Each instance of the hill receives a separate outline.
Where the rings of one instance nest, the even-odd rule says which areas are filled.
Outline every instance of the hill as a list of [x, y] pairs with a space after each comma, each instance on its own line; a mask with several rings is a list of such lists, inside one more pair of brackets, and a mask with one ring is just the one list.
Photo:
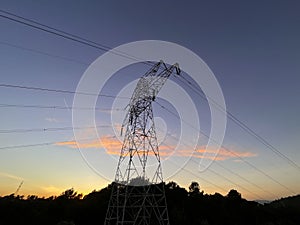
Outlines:
[[[285, 198], [262, 205], [257, 202], [244, 200], [240, 193], [234, 189], [230, 190], [226, 196], [217, 193], [210, 195], [203, 192], [199, 187], [198, 182], [192, 182], [189, 191], [181, 187], [173, 181], [165, 184], [166, 195], [170, 220], [170, 225], [249, 225], [296, 225], [300, 224], [300, 209], [299, 205], [300, 199], [300, 195]], [[71, 189], [65, 191], [60, 195], [47, 198], [41, 198], [37, 196], [17, 196], [11, 195], [0, 197], [0, 224], [20, 225], [24, 224], [63, 225], [94, 225], [103, 224], [111, 191], [111, 184], [106, 187], [98, 191], [94, 191], [85, 196], [78, 194], [75, 190]]]
[[299, 214], [300, 212], [300, 195], [295, 195], [297, 196], [292, 196], [284, 198], [279, 199], [274, 201], [269, 204], [271, 207], [278, 208], [289, 208], [299, 210]]

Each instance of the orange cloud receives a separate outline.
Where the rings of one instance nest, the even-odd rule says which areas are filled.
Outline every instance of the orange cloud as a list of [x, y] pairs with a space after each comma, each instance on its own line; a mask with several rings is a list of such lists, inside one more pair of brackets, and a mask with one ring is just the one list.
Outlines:
[[116, 138], [114, 138], [110, 136], [103, 136], [105, 137], [101, 137], [102, 147], [104, 147], [105, 148], [107, 153], [109, 154], [118, 155], [120, 154], [120, 151], [122, 147], [122, 143]]
[[177, 155], [185, 157], [189, 157], [191, 156], [195, 158], [200, 158], [209, 159], [217, 161], [221, 161], [231, 159], [243, 158], [248, 157], [253, 157], [257, 156], [257, 154], [250, 152], [244, 152], [236, 151], [231, 149], [227, 150], [223, 148], [218, 149], [206, 149], [206, 147], [202, 147], [195, 150], [194, 151], [185, 149], [180, 150], [175, 154]]
[[55, 145], [60, 146], [64, 146], [72, 148], [79, 148], [83, 149], [92, 148], [104, 148], [106, 149], [108, 154], [119, 154], [122, 144], [119, 140], [110, 136], [105, 136], [98, 139], [86, 141], [75, 141], [75, 140], [63, 142], [59, 142], [55, 143]]
[[66, 146], [72, 148], [101, 148], [103, 147], [100, 141], [101, 140], [94, 140], [90, 142], [81, 142], [73, 141], [59, 142], [55, 143], [55, 145], [60, 146]]
[[[236, 160], [240, 158], [253, 157], [257, 156], [257, 154], [250, 152], [243, 152], [232, 150], [227, 150], [223, 148], [217, 150], [211, 149], [207, 149], [204, 147], [199, 148], [195, 150], [187, 149], [183, 149], [175, 150], [175, 146], [160, 145], [159, 148], [159, 152], [161, 157], [177, 156], [184, 157], [189, 157], [209, 159], [217, 161], [222, 161], [230, 159], [234, 159]], [[116, 138], [111, 136], [104, 136], [99, 139], [91, 140], [93, 141], [80, 142], [72, 141], [62, 142], [58, 142], [54, 145], [61, 146], [66, 146], [72, 148], [105, 148], [107, 154], [119, 155], [122, 147], [122, 143]], [[153, 155], [152, 151], [149, 155]]]
[[205, 158], [214, 160], [219, 161], [230, 159], [244, 158], [249, 157], [254, 157], [258, 155], [252, 152], [243, 152], [232, 150], [233, 149], [228, 150], [221, 148], [218, 150], [209, 149], [201, 148], [202, 149], [197, 149], [195, 152], [194, 157], [201, 158]]

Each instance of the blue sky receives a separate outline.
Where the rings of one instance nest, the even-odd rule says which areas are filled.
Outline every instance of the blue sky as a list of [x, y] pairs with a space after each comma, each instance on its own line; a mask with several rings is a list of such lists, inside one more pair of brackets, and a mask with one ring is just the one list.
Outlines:
[[[72, 1], [5, 1], [0, 1], [1, 9], [102, 44], [113, 48], [128, 42], [151, 39], [173, 42], [189, 48], [201, 57], [213, 71], [222, 89], [228, 110], [291, 159], [299, 165], [300, 106], [299, 102], [300, 42], [299, 16], [300, 4], [296, 1], [187, 1], [172, 1], [144, 3], [137, 1], [124, 2]], [[0, 83], [58, 89], [75, 91], [78, 83], [88, 65], [103, 53], [102, 51], [4, 19], [0, 17], [0, 66], [1, 70]], [[248, 165], [230, 157], [212, 164], [209, 170], [199, 174], [197, 156], [187, 166], [171, 179], [186, 187], [194, 180], [198, 181], [202, 189], [208, 193], [220, 192], [224, 194], [232, 188], [238, 189], [244, 197], [251, 199], [263, 198], [270, 199], [291, 195], [300, 191], [299, 169], [294, 168], [285, 160], [279, 157], [228, 119], [224, 145], [236, 152], [252, 153], [251, 157], [244, 158], [272, 178], [270, 179]], [[0, 196], [14, 192], [20, 182], [25, 180], [19, 194], [57, 195], [67, 188], [73, 187], [80, 192], [86, 193], [106, 186], [109, 182], [96, 174], [86, 163], [78, 150], [66, 145], [62, 146], [50, 145], [49, 146], [0, 150]], [[1, 107], [1, 130], [59, 127], [72, 127], [72, 115], [70, 110], [25, 108]], [[0, 104], [47, 105], [72, 106], [73, 94], [52, 93], [0, 87]], [[0, 133], [1, 147], [17, 145], [73, 140], [72, 130], [52, 132]], [[139, 77], [148, 69], [142, 65], [136, 65], [121, 71], [113, 77], [105, 87], [103, 93], [116, 94], [126, 83]], [[201, 127], [207, 133], [210, 129], [208, 104], [183, 85], [197, 105]], [[156, 113], [166, 120], [169, 132], [176, 134], [179, 122], [172, 119], [156, 106]], [[109, 116], [106, 112], [99, 112], [97, 119], [98, 124], [107, 124]], [[111, 100], [98, 101], [97, 107], [108, 108], [113, 104]], [[116, 165], [109, 165], [107, 174], [114, 174]], [[223, 168], [219, 164], [239, 174], [239, 177]], [[175, 144], [168, 137], [164, 142], [169, 145]], [[103, 155], [98, 154], [100, 164], [105, 161]], [[111, 129], [101, 131], [101, 133], [111, 135]], [[204, 139], [199, 145], [203, 145], [208, 141]], [[260, 189], [241, 178], [257, 185]], [[87, 148], [96, 152], [97, 148]], [[218, 184], [221, 188], [211, 185]]]

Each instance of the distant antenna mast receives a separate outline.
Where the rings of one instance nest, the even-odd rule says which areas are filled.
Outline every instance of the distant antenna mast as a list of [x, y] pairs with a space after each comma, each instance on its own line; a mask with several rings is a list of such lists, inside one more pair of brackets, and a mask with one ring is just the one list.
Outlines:
[[21, 182], [15, 192], [14, 195], [18, 195], [17, 194], [22, 186], [24, 182], [25, 181], [21, 181]]
[[155, 99], [158, 93], [174, 70], [178, 74], [181, 72], [177, 63], [169, 67], [162, 61], [155, 65], [142, 77], [139, 80], [131, 98], [128, 111], [123, 123], [122, 129], [125, 129], [125, 134], [116, 173], [115, 180], [112, 185], [112, 192], [104, 225], [169, 225], [169, 221], [165, 196], [161, 164], [152, 108], [152, 103]]

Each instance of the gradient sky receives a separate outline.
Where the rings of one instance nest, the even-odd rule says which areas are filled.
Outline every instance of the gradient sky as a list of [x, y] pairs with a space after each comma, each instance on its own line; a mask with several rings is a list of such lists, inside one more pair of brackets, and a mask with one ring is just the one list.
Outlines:
[[[88, 39], [113, 48], [124, 43], [147, 39], [170, 41], [187, 47], [200, 56], [213, 71], [221, 86], [228, 110], [300, 166], [299, 142], [300, 130], [300, 90], [299, 86], [300, 82], [300, 3], [295, 1], [153, 1], [146, 3], [139, 1], [113, 1], [100, 3], [96, 1], [34, 1], [0, 0], [0, 9], [37, 21], [44, 24]], [[0, 195], [6, 195], [14, 192], [22, 180], [25, 181], [18, 194], [35, 194], [44, 196], [57, 195], [71, 186], [79, 192], [87, 193], [93, 190], [105, 187], [110, 181], [103, 179], [89, 167], [73, 144], [63, 142], [73, 139], [73, 130], [53, 132], [0, 133]], [[181, 171], [166, 181], [173, 180], [185, 188], [193, 181], [198, 181], [205, 193], [218, 192], [225, 195], [231, 188], [237, 189], [246, 199], [273, 199], [300, 193], [300, 175], [299, 170], [280, 157], [228, 119], [224, 145], [258, 168], [263, 174], [252, 168], [246, 163], [221, 150], [217, 162], [213, 163], [209, 169], [200, 173], [198, 169], [199, 157], [193, 157]], [[80, 79], [90, 63], [105, 52], [77, 43], [5, 19], [0, 17], [0, 83], [76, 91], [75, 90]], [[71, 110], [2, 107], [1, 109], [0, 130], [60, 127], [72, 127], [72, 115]], [[73, 95], [69, 94], [42, 92], [0, 87], [0, 104], [47, 105], [72, 106]], [[117, 94], [124, 85], [142, 75], [149, 68], [142, 65], [135, 65], [119, 72], [106, 85], [102, 93], [109, 94]], [[209, 132], [209, 111], [206, 102], [190, 91], [186, 85], [182, 85], [197, 104], [201, 126], [204, 132]], [[167, 113], [156, 106], [155, 111], [166, 121], [157, 126], [173, 135], [177, 135], [180, 121], [171, 120]], [[100, 130], [108, 149], [112, 150], [114, 158], [119, 147], [116, 138], [109, 138], [113, 131], [109, 128]], [[83, 146], [84, 150], [94, 152], [97, 162], [104, 166], [107, 155], [102, 146], [96, 145]], [[98, 124], [109, 125], [110, 111], [101, 110], [97, 116]], [[34, 144], [48, 142], [58, 143], [53, 145], [25, 148], [2, 148], [8, 146]], [[105, 109], [110, 108], [113, 100], [103, 99], [96, 106]], [[117, 163], [105, 166], [112, 181]], [[166, 137], [162, 145], [174, 146], [176, 140]], [[199, 150], [208, 140], [200, 139]], [[166, 178], [171, 169], [167, 165], [165, 170]], [[177, 163], [181, 163], [184, 157], [175, 159]], [[165, 104], [173, 110], [172, 106], [161, 100]], [[224, 167], [235, 173], [228, 172]]]

